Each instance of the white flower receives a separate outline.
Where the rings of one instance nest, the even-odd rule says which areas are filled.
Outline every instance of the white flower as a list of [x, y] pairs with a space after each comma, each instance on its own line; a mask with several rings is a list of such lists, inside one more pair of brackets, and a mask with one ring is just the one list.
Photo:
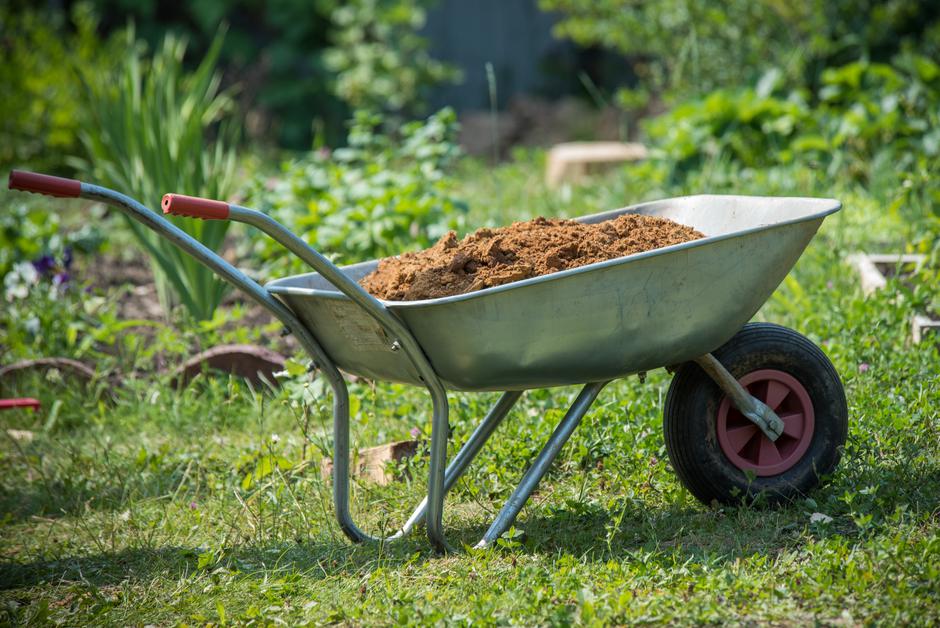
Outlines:
[[34, 336], [39, 334], [40, 328], [40, 322], [38, 318], [33, 316], [25, 321], [24, 325], [26, 330], [29, 334]]
[[39, 282], [39, 274], [31, 262], [21, 262], [14, 265], [13, 269], [23, 280], [26, 284], [33, 285]]
[[272, 443], [277, 443], [281, 440], [280, 439], [279, 435], [276, 433], [272, 433], [271, 435], [271, 439]]
[[6, 300], [22, 299], [28, 296], [30, 286], [37, 284], [40, 276], [31, 263], [27, 262], [21, 262], [14, 265], [4, 279], [5, 291]]
[[810, 523], [821, 523], [825, 524], [833, 521], [833, 518], [823, 513], [816, 512], [811, 514], [810, 519]]

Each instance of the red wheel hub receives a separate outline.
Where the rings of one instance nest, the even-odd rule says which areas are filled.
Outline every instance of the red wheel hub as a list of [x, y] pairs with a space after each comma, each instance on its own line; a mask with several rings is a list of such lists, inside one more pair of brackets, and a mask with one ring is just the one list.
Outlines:
[[772, 441], [753, 423], [741, 414], [725, 395], [719, 405], [716, 430], [719, 443], [724, 454], [735, 466], [743, 470], [750, 470], [760, 477], [777, 475], [790, 469], [802, 458], [811, 443], [814, 429], [814, 410], [809, 394], [801, 383], [788, 373], [771, 369], [750, 372], [738, 380], [749, 393], [770, 407], [784, 422], [784, 431], [776, 441]]

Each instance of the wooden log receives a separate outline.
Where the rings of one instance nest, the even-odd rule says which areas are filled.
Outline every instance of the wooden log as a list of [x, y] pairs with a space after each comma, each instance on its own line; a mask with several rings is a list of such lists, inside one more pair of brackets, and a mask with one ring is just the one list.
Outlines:
[[[380, 485], [387, 485], [399, 478], [388, 467], [390, 462], [395, 462], [414, 457], [417, 453], [421, 441], [411, 440], [395, 442], [356, 451], [353, 456], [351, 467], [351, 474], [358, 478], [368, 480]], [[332, 475], [333, 467], [333, 462], [331, 458], [324, 458], [321, 463], [321, 475], [326, 481]]]
[[546, 184], [552, 189], [567, 181], [574, 182], [584, 178], [588, 173], [590, 167], [598, 165], [623, 163], [645, 159], [649, 153], [643, 144], [635, 143], [609, 142], [569, 142], [555, 145], [548, 153], [546, 172]]

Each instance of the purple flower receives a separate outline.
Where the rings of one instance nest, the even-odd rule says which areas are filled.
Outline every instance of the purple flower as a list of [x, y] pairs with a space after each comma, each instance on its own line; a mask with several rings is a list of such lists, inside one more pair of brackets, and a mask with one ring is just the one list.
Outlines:
[[421, 429], [417, 427], [413, 427], [410, 431], [409, 433], [413, 439], [417, 439], [421, 434]]
[[870, 366], [867, 362], [863, 362], [858, 365], [858, 371], [861, 373], [865, 373], [870, 370]]
[[197, 503], [194, 501], [192, 501], [191, 503], [190, 501], [189, 508], [192, 510], [196, 510], [197, 508]]
[[62, 260], [63, 267], [67, 270], [70, 268], [73, 261], [73, 251], [71, 246], [67, 246], [64, 248]]
[[59, 272], [54, 275], [53, 280], [53, 285], [57, 286], [61, 286], [67, 283], [70, 279], [70, 275], [66, 272]]
[[32, 262], [33, 266], [38, 273], [43, 275], [49, 273], [56, 266], [54, 258], [50, 255], [46, 254], [37, 259]]
[[826, 288], [830, 290], [832, 290], [834, 287], [834, 283], [832, 280], [828, 280], [826, 284]]

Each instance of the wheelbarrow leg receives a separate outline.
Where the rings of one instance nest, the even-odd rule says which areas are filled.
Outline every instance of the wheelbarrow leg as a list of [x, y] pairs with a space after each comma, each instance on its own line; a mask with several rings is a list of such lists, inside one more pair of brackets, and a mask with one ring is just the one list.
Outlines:
[[428, 502], [426, 521], [427, 535], [434, 549], [441, 553], [453, 550], [446, 541], [443, 529], [443, 514], [444, 498], [446, 493], [444, 480], [445, 476], [447, 446], [449, 438], [450, 428], [448, 420], [449, 406], [446, 394], [442, 388], [438, 390], [429, 386], [432, 396], [433, 408], [428, 486], [427, 498]]
[[348, 389], [344, 381], [340, 378], [339, 382], [329, 380], [333, 389], [334, 437], [332, 477], [334, 512], [340, 528], [349, 539], [355, 543], [376, 540], [356, 526], [351, 516], [349, 504], [349, 491], [350, 441]]
[[475, 547], [482, 548], [489, 546], [512, 525], [524, 505], [554, 460], [602, 389], [608, 382], [586, 384], [534, 461], [485, 534]]
[[[485, 443], [521, 396], [524, 391], [511, 391], [504, 393], [479, 425], [474, 431], [446, 469], [444, 479], [444, 492], [448, 492], [462, 475]], [[394, 537], [407, 535], [415, 525], [424, 519], [429, 504], [427, 495], [421, 502], [399, 532]]]
[[[341, 529], [352, 542], [379, 541], [390, 541], [404, 536], [402, 531], [384, 539], [368, 535], [356, 526], [351, 516], [349, 504], [350, 427], [348, 392], [344, 381], [338, 385], [332, 381], [334, 396], [334, 449], [333, 472], [333, 497], [335, 514]], [[429, 539], [437, 551], [445, 552], [450, 549], [444, 537], [442, 520], [444, 496], [446, 492], [444, 478], [449, 431], [448, 416], [449, 408], [445, 390], [428, 387], [432, 393], [433, 410], [427, 504], [427, 532]]]
[[[385, 539], [380, 539], [364, 533], [353, 522], [349, 505], [350, 451], [348, 403], [345, 383], [341, 381], [339, 388], [334, 387], [334, 398], [342, 401], [334, 404], [334, 450], [333, 483], [334, 510], [341, 529], [348, 538], [354, 542], [377, 541], [393, 541], [408, 535], [415, 525], [424, 519], [429, 509], [430, 490], [400, 530]], [[447, 468], [444, 475], [443, 491], [445, 495], [462, 475], [485, 443], [521, 396], [524, 391], [511, 391], [503, 394], [475, 430]], [[443, 510], [443, 497], [435, 493], [435, 500], [440, 502]]]

